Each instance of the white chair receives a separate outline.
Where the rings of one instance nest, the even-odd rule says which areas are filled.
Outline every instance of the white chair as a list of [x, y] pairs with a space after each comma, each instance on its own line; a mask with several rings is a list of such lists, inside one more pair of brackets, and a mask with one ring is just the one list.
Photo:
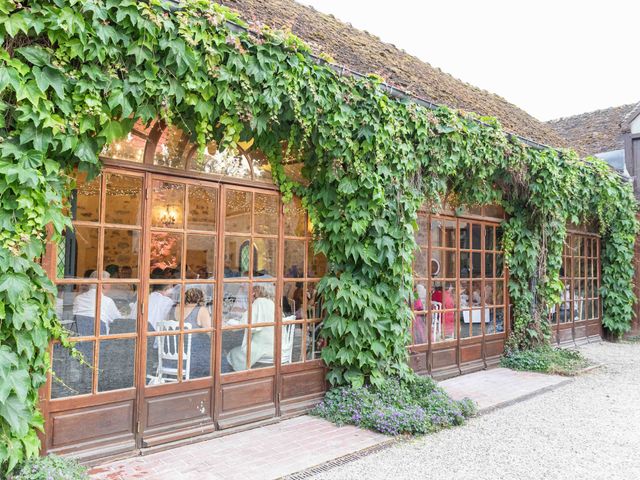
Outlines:
[[[178, 381], [179, 343], [180, 339], [180, 335], [166, 335], [158, 337], [158, 365], [155, 379], [151, 378], [151, 384], [159, 384]], [[182, 373], [182, 381], [189, 380], [190, 376], [192, 333], [186, 335], [186, 342], [184, 347], [182, 364], [183, 368]], [[165, 332], [174, 332], [179, 331], [180, 326], [178, 321], [171, 321], [165, 320], [157, 323], [157, 330]], [[184, 323], [184, 330], [190, 330], [192, 327], [190, 323]]]
[[432, 341], [434, 342], [442, 336], [442, 302], [431, 301], [431, 311], [432, 323], [431, 327], [432, 331]]

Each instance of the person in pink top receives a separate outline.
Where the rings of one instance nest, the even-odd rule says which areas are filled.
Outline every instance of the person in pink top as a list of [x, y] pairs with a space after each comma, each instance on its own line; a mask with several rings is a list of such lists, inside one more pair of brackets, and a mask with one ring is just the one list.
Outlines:
[[432, 294], [431, 299], [432, 301], [441, 303], [444, 310], [451, 310], [451, 311], [447, 311], [443, 314], [443, 332], [445, 338], [454, 338], [455, 322], [455, 312], [452, 310], [455, 308], [455, 304], [453, 296], [453, 289], [452, 285], [448, 285], [444, 293], [442, 287], [436, 287]]

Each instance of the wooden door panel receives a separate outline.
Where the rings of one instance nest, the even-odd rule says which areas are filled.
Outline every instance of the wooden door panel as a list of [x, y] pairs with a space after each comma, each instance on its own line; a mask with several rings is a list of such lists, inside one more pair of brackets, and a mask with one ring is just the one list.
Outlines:
[[71, 451], [89, 446], [98, 443], [107, 443], [127, 441], [134, 443], [133, 415], [134, 411], [134, 400], [106, 405], [52, 413], [47, 421], [52, 422], [51, 435], [49, 446], [49, 451]]

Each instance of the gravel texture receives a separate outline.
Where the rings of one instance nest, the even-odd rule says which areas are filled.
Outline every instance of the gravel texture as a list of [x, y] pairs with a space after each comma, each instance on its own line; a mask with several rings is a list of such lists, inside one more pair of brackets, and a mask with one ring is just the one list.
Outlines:
[[328, 471], [314, 479], [418, 479], [457, 480], [534, 479], [539, 480], [566, 479], [640, 479], [640, 343], [628, 344], [599, 343], [580, 347], [585, 356], [605, 366], [575, 378], [573, 382], [525, 401], [470, 420], [467, 425], [406, 442]]

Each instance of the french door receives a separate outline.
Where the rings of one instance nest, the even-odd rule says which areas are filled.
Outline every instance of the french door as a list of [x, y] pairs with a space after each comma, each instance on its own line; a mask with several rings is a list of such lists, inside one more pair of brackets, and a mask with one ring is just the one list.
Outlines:
[[58, 287], [58, 313], [87, 362], [78, 362], [60, 345], [52, 345], [53, 374], [42, 403], [46, 418], [45, 450], [59, 453], [80, 452], [86, 458], [104, 456], [296, 412], [315, 402], [325, 389], [324, 368], [319, 358], [320, 344], [317, 338], [323, 308], [314, 288], [324, 271], [324, 262], [312, 252], [307, 216], [298, 201], [284, 209], [276, 191], [139, 171], [106, 168], [93, 182], [80, 182], [72, 200], [74, 227], [59, 245], [49, 245], [48, 268]]

